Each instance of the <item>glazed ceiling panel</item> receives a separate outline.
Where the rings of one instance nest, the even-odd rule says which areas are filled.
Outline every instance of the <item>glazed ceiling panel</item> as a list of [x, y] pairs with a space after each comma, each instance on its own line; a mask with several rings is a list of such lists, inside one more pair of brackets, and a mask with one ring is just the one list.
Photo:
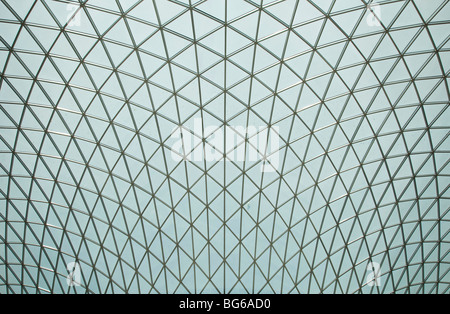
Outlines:
[[[450, 179], [449, 136], [450, 4], [448, 0], [382, 0], [378, 1], [294, 0], [257, 1], [243, 0], [79, 0], [0, 0], [0, 293], [448, 293], [450, 289]], [[77, 281], [66, 280], [70, 272]]]

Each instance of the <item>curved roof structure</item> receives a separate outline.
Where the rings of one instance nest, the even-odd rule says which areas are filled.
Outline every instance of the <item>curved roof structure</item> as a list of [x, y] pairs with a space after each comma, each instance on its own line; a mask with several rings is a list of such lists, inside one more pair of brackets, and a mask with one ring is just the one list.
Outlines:
[[449, 95], [450, 46], [450, 0], [87, 0], [0, 0], [0, 293], [450, 293], [450, 184]]

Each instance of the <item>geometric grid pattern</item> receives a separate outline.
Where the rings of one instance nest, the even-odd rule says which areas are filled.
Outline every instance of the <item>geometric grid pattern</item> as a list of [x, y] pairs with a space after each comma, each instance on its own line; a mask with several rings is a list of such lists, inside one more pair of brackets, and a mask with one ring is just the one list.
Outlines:
[[[450, 47], [450, 0], [381, 0], [376, 3], [360, 0], [335, 1], [291, 0], [86, 0], [0, 0], [0, 293], [450, 293], [450, 184], [449, 93]], [[171, 159], [172, 129], [181, 126], [192, 133], [195, 118], [202, 121], [201, 145], [210, 145], [206, 126], [278, 126], [280, 131], [280, 165], [274, 173], [260, 172], [261, 161], [197, 162]], [[79, 262], [82, 272], [81, 287], [67, 286], [68, 263]], [[370, 263], [380, 264], [380, 285], [369, 285]], [[242, 144], [248, 146], [247, 135]]]

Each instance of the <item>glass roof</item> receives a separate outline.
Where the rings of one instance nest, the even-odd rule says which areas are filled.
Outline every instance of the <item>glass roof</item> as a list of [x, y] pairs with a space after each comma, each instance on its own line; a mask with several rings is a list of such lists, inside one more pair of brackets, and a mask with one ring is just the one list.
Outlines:
[[0, 0], [0, 293], [450, 293], [450, 192], [449, 92], [450, 48], [450, 0], [268, 0], [72, 0]]

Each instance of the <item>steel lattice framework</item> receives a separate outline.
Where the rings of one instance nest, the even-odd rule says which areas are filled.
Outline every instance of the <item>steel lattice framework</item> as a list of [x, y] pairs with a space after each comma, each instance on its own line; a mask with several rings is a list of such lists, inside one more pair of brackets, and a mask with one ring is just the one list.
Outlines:
[[[436, 293], [450, 292], [449, 95], [450, 45], [450, 0], [269, 0], [79, 0], [0, 0], [0, 293]], [[280, 127], [280, 164], [276, 172], [260, 172], [261, 161], [175, 161], [171, 156], [173, 130], [180, 126], [198, 138], [201, 146], [211, 145], [206, 129], [213, 124], [221, 130], [228, 126]], [[79, 263], [81, 286], [68, 286], [69, 264]], [[194, 119], [202, 122], [202, 134], [194, 134]], [[374, 270], [380, 274], [378, 283], [370, 280]], [[249, 140], [247, 134], [241, 144], [248, 150]]]

